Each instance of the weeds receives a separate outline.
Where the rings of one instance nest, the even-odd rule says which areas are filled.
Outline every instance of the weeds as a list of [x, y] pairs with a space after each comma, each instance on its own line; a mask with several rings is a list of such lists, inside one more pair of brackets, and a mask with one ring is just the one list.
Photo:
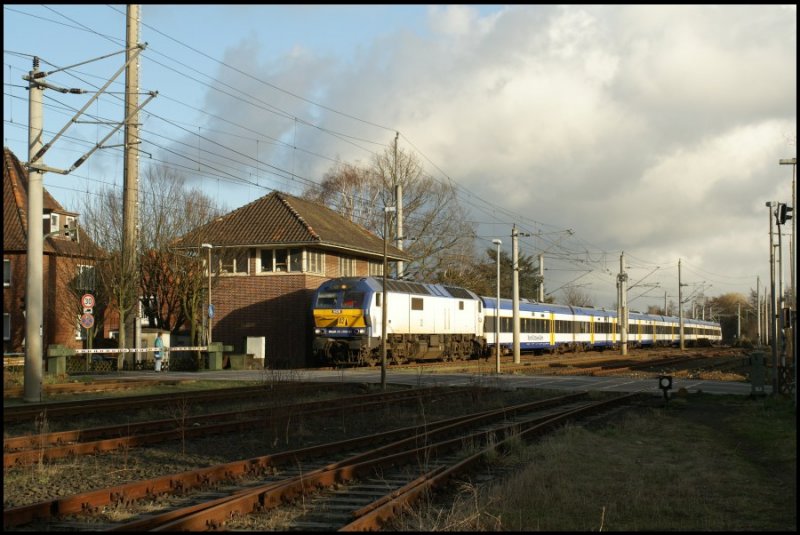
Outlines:
[[37, 461], [35, 465], [37, 468], [40, 475], [44, 473], [45, 467], [44, 459], [46, 450], [48, 446], [47, 437], [50, 431], [49, 426], [49, 421], [47, 417], [47, 411], [46, 409], [38, 415], [35, 420], [35, 426], [37, 437]]
[[182, 453], [184, 456], [186, 453], [186, 433], [187, 427], [186, 422], [190, 412], [191, 405], [186, 397], [182, 397], [172, 405], [170, 413], [172, 418], [176, 423], [176, 429], [179, 435], [181, 441]]

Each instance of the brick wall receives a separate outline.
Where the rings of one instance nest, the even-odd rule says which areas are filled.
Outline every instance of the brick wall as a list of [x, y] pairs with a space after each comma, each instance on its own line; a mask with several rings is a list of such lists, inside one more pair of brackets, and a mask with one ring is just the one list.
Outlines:
[[245, 337], [266, 337], [266, 358], [272, 367], [302, 367], [310, 365], [310, 338], [311, 334], [310, 305], [313, 292], [327, 278], [320, 275], [279, 273], [239, 276], [221, 276], [212, 290], [212, 299], [215, 309], [212, 337], [214, 341], [232, 345], [236, 354], [245, 352]]
[[[255, 255], [251, 253], [250, 274], [219, 276], [212, 286], [212, 299], [215, 309], [213, 323], [212, 340], [234, 346], [234, 353], [245, 353], [245, 337], [266, 337], [266, 359], [271, 367], [302, 367], [315, 365], [311, 357], [311, 344], [313, 329], [311, 314], [311, 301], [314, 291], [325, 281], [339, 276], [337, 255], [328, 252], [325, 256], [325, 275], [306, 273], [282, 273], [254, 274], [256, 269]], [[367, 260], [356, 260], [356, 268], [358, 276], [367, 276], [368, 264]]]
[[[43, 336], [43, 351], [47, 351], [47, 345], [58, 344], [74, 348], [82, 348], [82, 341], [75, 338], [77, 322], [77, 315], [80, 311], [78, 299], [65, 285], [76, 273], [76, 261], [48, 254], [43, 256], [43, 300], [42, 304]], [[3, 311], [11, 316], [11, 340], [4, 341], [4, 353], [24, 352], [23, 341], [25, 337], [26, 322], [24, 313], [27, 278], [27, 254], [6, 254], [3, 258], [11, 260], [11, 285], [3, 289]]]

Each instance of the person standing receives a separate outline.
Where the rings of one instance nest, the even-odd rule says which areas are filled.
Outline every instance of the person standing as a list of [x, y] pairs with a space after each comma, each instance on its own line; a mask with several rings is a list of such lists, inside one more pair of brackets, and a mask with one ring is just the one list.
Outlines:
[[156, 338], [154, 343], [156, 350], [154, 354], [155, 364], [155, 371], [160, 373], [162, 364], [163, 350], [164, 343], [162, 337], [162, 333], [159, 331]]

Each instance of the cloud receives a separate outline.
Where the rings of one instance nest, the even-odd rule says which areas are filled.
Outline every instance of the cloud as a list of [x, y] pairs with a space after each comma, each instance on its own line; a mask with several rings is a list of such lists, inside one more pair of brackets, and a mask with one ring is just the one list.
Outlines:
[[[268, 102], [265, 109], [234, 105], [228, 96], [208, 94], [208, 109], [286, 143], [260, 147], [262, 160], [318, 181], [335, 159], [365, 162], [392, 142], [395, 128], [422, 156], [428, 172], [442, 179], [450, 178], [466, 192], [531, 220], [571, 229], [605, 251], [636, 250], [656, 256], [689, 256], [714, 272], [763, 270], [764, 200], [788, 195], [777, 160], [796, 151], [796, 19], [779, 6], [510, 6], [486, 15], [475, 6], [434, 6], [427, 10], [427, 31], [399, 30], [359, 44], [350, 57], [335, 56], [319, 49], [297, 47], [279, 59], [252, 60], [266, 44], [247, 37], [226, 51], [225, 60], [276, 86], [324, 105], [320, 107], [249, 79], [235, 82], [244, 91]], [[736, 247], [747, 262], [734, 262]]]

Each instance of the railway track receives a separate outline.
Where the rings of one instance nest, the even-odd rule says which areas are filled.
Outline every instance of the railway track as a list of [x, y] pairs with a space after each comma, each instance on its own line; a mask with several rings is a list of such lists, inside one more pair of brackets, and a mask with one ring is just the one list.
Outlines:
[[343, 412], [352, 413], [378, 409], [388, 404], [432, 402], [447, 396], [461, 396], [474, 394], [474, 388], [430, 388], [371, 394], [295, 404], [235, 410], [188, 417], [179, 422], [174, 419], [162, 419], [108, 426], [4, 438], [3, 468], [10, 468], [82, 455], [91, 455], [158, 443], [171, 440], [194, 439], [215, 434], [246, 430], [256, 426], [284, 426], [293, 420], [296, 424], [301, 420]]
[[[252, 400], [254, 396], [279, 395], [284, 391], [298, 392], [307, 391], [317, 392], [321, 389], [338, 389], [352, 387], [352, 385], [332, 383], [323, 386], [318, 383], [285, 382], [207, 390], [184, 391], [175, 393], [140, 395], [112, 398], [108, 397], [56, 402], [33, 403], [16, 406], [4, 407], [3, 414], [4, 424], [12, 424], [26, 421], [31, 422], [45, 413], [50, 418], [95, 414], [101, 411], [106, 414], [167, 405], [178, 400], [193, 403], [210, 403], [221, 401]], [[132, 381], [119, 381], [127, 385]]]
[[[294, 520], [288, 529], [375, 529], [399, 510], [400, 504], [409, 503], [428, 490], [439, 487], [463, 471], [472, 467], [490, 450], [498, 449], [512, 437], [528, 438], [547, 431], [568, 420], [606, 409], [611, 405], [630, 402], [636, 395], [624, 396], [601, 402], [587, 401], [584, 393], [471, 414], [436, 422], [217, 466], [96, 491], [4, 511], [4, 528], [10, 528], [38, 521], [64, 523], [76, 528], [80, 521], [60, 517], [77, 514], [91, 519], [84, 529], [104, 528], [115, 531], [237, 529], [237, 522], [256, 523], [265, 511], [302, 498], [308, 506], [306, 514]], [[165, 511], [136, 510], [135, 502], [144, 498], [152, 505], [154, 498], [165, 495], [177, 497]], [[121, 507], [129, 509], [134, 517], [126, 522], [114, 522], [101, 511]], [[334, 488], [331, 492], [309, 499], [320, 488]]]

